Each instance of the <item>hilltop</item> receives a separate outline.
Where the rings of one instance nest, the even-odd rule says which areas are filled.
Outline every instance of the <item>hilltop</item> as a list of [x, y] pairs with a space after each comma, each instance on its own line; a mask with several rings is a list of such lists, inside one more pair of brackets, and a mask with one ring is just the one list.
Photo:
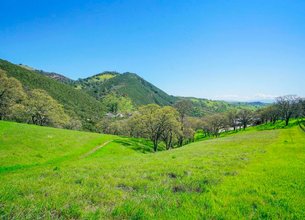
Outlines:
[[85, 79], [79, 80], [75, 82], [77, 88], [83, 89], [96, 98], [101, 99], [105, 95], [109, 93], [116, 93], [119, 95], [127, 96], [133, 101], [135, 105], [143, 105], [153, 103], [163, 106], [166, 105], [172, 105], [177, 99], [174, 97], [169, 95], [160, 89], [140, 77], [136, 74], [127, 72], [127, 73], [120, 74], [115, 72], [105, 72]]

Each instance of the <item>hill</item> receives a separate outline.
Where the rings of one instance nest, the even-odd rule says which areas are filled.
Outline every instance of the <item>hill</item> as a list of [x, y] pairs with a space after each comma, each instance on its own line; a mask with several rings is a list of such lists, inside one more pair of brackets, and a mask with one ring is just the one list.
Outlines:
[[27, 65], [21, 64], [19, 64], [19, 66], [25, 68], [25, 69], [33, 71], [44, 75], [52, 79], [54, 79], [58, 81], [64, 83], [71, 84], [75, 81], [71, 79], [61, 74], [60, 74], [53, 72], [47, 72], [42, 70], [38, 70], [34, 68]]
[[69, 84], [73, 84], [74, 82], [73, 80], [61, 74], [56, 73], [52, 72], [46, 72], [42, 70], [35, 70], [35, 72], [37, 72], [41, 74], [45, 75], [50, 78], [58, 81], [64, 83]]
[[35, 71], [16, 65], [4, 60], [0, 60], [0, 69], [4, 70], [8, 76], [13, 77], [19, 80], [26, 89], [42, 89], [46, 91], [51, 96], [61, 104], [63, 105], [65, 109], [70, 115], [78, 117], [82, 122], [84, 129], [88, 129], [92, 130], [94, 129], [91, 121], [97, 118], [102, 115], [103, 107], [100, 102], [83, 91], [75, 90], [73, 86], [57, 81]]
[[234, 109], [238, 109], [236, 110], [243, 109], [255, 110], [257, 109], [265, 106], [267, 105], [263, 103], [259, 103], [253, 102], [255, 103], [239, 102], [235, 102], [233, 103], [224, 101], [214, 100], [205, 99], [201, 98], [189, 97], [177, 97], [178, 100], [182, 100], [182, 99], [191, 101], [193, 106], [192, 110], [191, 115], [195, 117], [199, 117], [209, 115], [215, 113], [220, 113], [228, 111]]
[[[265, 106], [265, 103], [255, 102], [251, 103], [241, 102], [236, 102], [232, 103], [223, 101], [210, 100], [206, 99], [190, 97], [176, 97], [168, 94], [145, 80], [136, 74], [127, 72], [122, 74], [115, 72], [107, 71], [84, 79], [80, 79], [75, 81], [68, 78], [61, 74], [40, 70], [21, 64], [17, 67], [22, 67], [23, 70], [30, 72], [33, 76], [33, 72], [46, 77], [40, 77], [38, 79], [43, 81], [39, 84], [46, 84], [45, 81], [47, 77], [57, 82], [56, 87], [58, 87], [59, 83], [65, 85], [60, 87], [69, 88], [69, 93], [75, 93], [75, 97], [84, 97], [84, 99], [90, 99], [91, 104], [87, 105], [91, 107], [93, 102], [97, 105], [101, 105], [100, 102], [107, 94], [114, 93], [118, 94], [118, 95], [130, 98], [134, 105], [137, 106], [154, 103], [163, 106], [168, 105], [172, 105], [176, 102], [182, 99], [186, 99], [192, 101], [193, 105], [191, 116], [199, 117], [215, 113], [224, 112], [233, 109], [239, 109], [244, 108], [253, 110]], [[52, 92], [51, 96], [59, 97], [58, 91], [51, 91], [53, 88], [44, 89], [48, 92]], [[28, 77], [36, 82], [31, 82], [28, 80], [26, 84], [37, 84], [37, 74], [33, 77]], [[73, 103], [74, 106], [70, 107], [69, 104], [65, 104], [67, 100], [60, 100], [60, 102], [68, 106], [73, 110], [78, 103]], [[81, 113], [89, 111], [83, 108], [82, 109]], [[86, 114], [87, 116], [81, 118], [89, 118], [90, 114]], [[53, 85], [55, 82], [48, 81], [48, 83]], [[18, 79], [22, 78], [19, 73]], [[24, 79], [20, 81], [24, 83]]]
[[133, 73], [125, 73], [121, 74], [116, 72], [104, 72], [85, 79], [81, 79], [74, 82], [76, 88], [85, 91], [99, 100], [109, 93], [114, 93], [129, 97], [136, 106], [154, 103], [162, 106], [171, 105], [180, 100], [185, 99], [190, 100], [193, 104], [192, 116], [198, 116], [200, 117], [209, 114], [219, 112], [224, 112], [234, 108], [239, 109], [243, 108], [255, 110], [265, 105], [262, 103], [249, 103], [243, 102], [231, 103], [223, 101], [210, 100], [191, 97], [175, 97], [166, 93], [137, 75]]
[[105, 72], [88, 78], [79, 80], [75, 83], [77, 88], [80, 88], [86, 91], [90, 94], [100, 100], [103, 96], [112, 92], [129, 97], [133, 101], [135, 105], [143, 105], [153, 103], [163, 106], [166, 105], [171, 105], [175, 102], [176, 98], [167, 94], [163, 91], [143, 79], [136, 74], [132, 73], [125, 73], [121, 74], [114, 72]]
[[304, 219], [305, 191], [304, 185], [305, 173], [304, 167], [305, 153], [304, 143], [305, 134], [299, 127], [264, 131], [258, 131], [254, 129], [226, 137], [193, 143], [185, 147], [163, 152], [143, 154], [137, 149], [144, 147], [134, 140], [120, 137], [34, 126], [0, 121], [0, 219], [22, 218], [29, 219], [43, 218], [50, 219], [157, 219]]

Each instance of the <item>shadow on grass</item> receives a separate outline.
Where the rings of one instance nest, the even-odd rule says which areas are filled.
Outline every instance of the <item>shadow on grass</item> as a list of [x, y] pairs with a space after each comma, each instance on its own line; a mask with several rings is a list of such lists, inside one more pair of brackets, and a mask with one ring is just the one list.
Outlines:
[[[147, 153], [153, 153], [153, 145], [151, 141], [143, 139], [133, 138], [126, 138], [122, 139], [119, 139], [112, 141], [119, 144], [136, 151], [142, 153], [146, 154]], [[158, 149], [158, 151], [160, 151], [164, 150], [164, 146], [161, 144], [159, 144]]]

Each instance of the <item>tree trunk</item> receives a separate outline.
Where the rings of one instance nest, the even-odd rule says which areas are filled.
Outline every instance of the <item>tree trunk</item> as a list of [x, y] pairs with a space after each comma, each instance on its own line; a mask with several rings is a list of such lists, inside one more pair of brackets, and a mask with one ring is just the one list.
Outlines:
[[183, 144], [183, 137], [181, 135], [178, 139], [178, 145], [180, 148]]
[[289, 122], [289, 118], [286, 118], [285, 121], [285, 126], [288, 126]]
[[155, 140], [153, 142], [154, 147], [153, 145], [154, 149], [154, 152], [157, 152], [158, 146], [158, 142], [159, 141]]

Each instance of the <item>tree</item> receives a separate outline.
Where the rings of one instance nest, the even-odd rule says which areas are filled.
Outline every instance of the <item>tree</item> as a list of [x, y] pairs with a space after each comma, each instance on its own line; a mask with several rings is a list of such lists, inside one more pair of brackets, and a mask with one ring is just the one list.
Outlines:
[[276, 104], [279, 110], [280, 115], [285, 122], [285, 126], [287, 126], [288, 125], [291, 118], [294, 114], [297, 114], [298, 105], [299, 99], [297, 96], [293, 95], [286, 95], [288, 96], [284, 96], [276, 98]]
[[216, 114], [209, 116], [205, 119], [206, 121], [206, 125], [207, 127], [203, 129], [206, 129], [206, 133], [214, 135], [215, 137], [219, 137], [221, 131], [225, 129], [227, 125], [227, 119], [223, 114], [217, 113], [219, 114]]
[[137, 126], [136, 130], [141, 130], [143, 133], [144, 137], [145, 137], [149, 138], [153, 143], [155, 153], [156, 152], [158, 147], [158, 144], [160, 140], [163, 130], [163, 122], [159, 119], [161, 119], [160, 111], [161, 107], [155, 104], [148, 104], [150, 105], [143, 106], [139, 108], [139, 113], [136, 118]]
[[174, 130], [177, 125], [179, 126], [177, 118], [178, 118], [178, 112], [173, 108], [168, 106], [162, 108], [155, 104], [151, 104], [140, 107], [138, 113], [134, 116], [133, 121], [135, 123], [135, 127], [133, 132], [139, 134], [143, 137], [148, 138], [153, 142], [154, 151], [156, 152], [158, 149], [158, 145], [161, 140], [166, 140], [167, 147], [170, 148], [172, 144]]
[[270, 122], [272, 122], [274, 125], [278, 119], [279, 115], [279, 110], [277, 106], [275, 105], [271, 105], [267, 107], [266, 108], [266, 114], [268, 115], [266, 115]]
[[190, 127], [192, 126], [189, 125], [185, 126], [185, 127], [183, 131], [183, 136], [185, 141], [184, 141], [185, 143], [183, 144], [187, 144], [194, 141], [194, 137], [195, 131]]
[[18, 122], [22, 122], [29, 123], [29, 120], [26, 107], [23, 103], [17, 103], [19, 104], [15, 104], [10, 108], [10, 112], [7, 117], [10, 120]]
[[26, 95], [20, 82], [16, 79], [12, 77], [7, 77], [4, 71], [0, 69], [0, 120], [1, 120], [8, 116], [11, 112], [12, 108], [15, 104], [19, 104], [21, 103], [23, 99], [25, 99]]
[[183, 135], [185, 127], [185, 125], [188, 123], [184, 120], [186, 120], [186, 116], [191, 112], [192, 108], [192, 102], [189, 100], [181, 100], [177, 102], [176, 102], [174, 106], [177, 110], [179, 112], [180, 118], [181, 130], [181, 134], [178, 139], [178, 145], [181, 146], [183, 145], [183, 139], [184, 139]]
[[305, 112], [305, 98], [299, 98], [298, 105], [298, 112], [297, 114], [298, 118], [298, 122], [301, 128], [305, 131], [304, 124], [305, 126], [304, 122]]
[[174, 143], [174, 140], [176, 140], [181, 136], [181, 132], [180, 128], [181, 126], [179, 120], [179, 113], [173, 108], [168, 106], [162, 108], [162, 112], [166, 118], [166, 121], [163, 132], [161, 136], [161, 138], [164, 142], [166, 146], [167, 151], [168, 150], [172, 148]]
[[210, 127], [209, 123], [209, 119], [206, 117], [202, 119], [201, 129], [202, 129], [204, 136], [205, 137], [210, 137], [208, 136], [212, 135], [211, 127]]
[[127, 120], [127, 125], [128, 135], [131, 137], [137, 137], [135, 138], [143, 137], [145, 136], [143, 131], [142, 127], [141, 127], [143, 123], [141, 123], [141, 117], [139, 113], [140, 112], [134, 112], [132, 116]]
[[229, 112], [227, 112], [226, 116], [228, 121], [228, 125], [235, 131], [238, 125], [238, 113], [236, 109], [234, 109], [230, 110]]
[[174, 105], [174, 106], [177, 110], [179, 112], [180, 116], [182, 119], [182, 120], [191, 112], [192, 108], [192, 102], [189, 100], [181, 100], [177, 102]]
[[271, 123], [275, 124], [275, 123], [279, 118], [279, 110], [277, 106], [273, 104], [263, 108], [259, 109], [255, 112], [256, 118], [255, 124], [259, 124], [271, 122]]
[[128, 99], [130, 98], [124, 96], [120, 96], [114, 93], [111, 93], [107, 95], [102, 99], [102, 102], [106, 107], [108, 111], [114, 114], [121, 113], [127, 113], [132, 111], [133, 109], [133, 105], [131, 99]]
[[202, 129], [203, 120], [202, 122], [201, 118], [195, 117], [187, 117], [187, 121], [190, 127], [195, 131], [199, 129]]
[[50, 96], [48, 94], [45, 90], [35, 89], [29, 93], [29, 98], [27, 102], [26, 103], [27, 113], [30, 117], [31, 123], [38, 125], [44, 126], [45, 125], [49, 125], [57, 127], [64, 127], [70, 121], [70, 117], [65, 113], [63, 107], [56, 101]]
[[82, 124], [80, 120], [75, 116], [76, 117], [70, 117], [70, 121], [69, 119], [68, 122], [63, 126], [67, 129], [74, 130], [80, 130], [82, 128]]
[[248, 125], [252, 122], [253, 116], [253, 112], [247, 109], [244, 109], [240, 110], [238, 114], [239, 116], [239, 120], [244, 130], [246, 129]]
[[303, 117], [301, 118], [305, 117], [305, 98], [301, 98], [299, 99], [298, 108], [298, 113], [299, 117]]

